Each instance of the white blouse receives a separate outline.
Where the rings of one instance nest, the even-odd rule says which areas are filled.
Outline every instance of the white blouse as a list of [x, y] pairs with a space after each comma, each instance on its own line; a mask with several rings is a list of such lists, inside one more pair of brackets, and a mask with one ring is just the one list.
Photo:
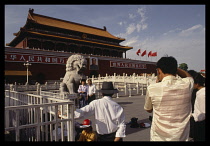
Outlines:
[[194, 119], [196, 122], [205, 120], [205, 87], [197, 91], [196, 96], [194, 107], [194, 113], [192, 113], [192, 115], [194, 118]]

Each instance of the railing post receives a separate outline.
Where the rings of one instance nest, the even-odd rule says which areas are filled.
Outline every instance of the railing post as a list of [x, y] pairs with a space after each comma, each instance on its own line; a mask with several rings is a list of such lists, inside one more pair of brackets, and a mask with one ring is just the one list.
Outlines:
[[133, 73], [133, 78], [132, 76], [133, 80], [133, 84], [135, 81], [135, 73]]
[[118, 85], [116, 85], [117, 91], [118, 89], [117, 97], [115, 98], [119, 98], [119, 90]]
[[38, 95], [42, 94], [39, 92], [41, 92], [41, 88], [39, 82], [37, 85], [37, 95]]
[[45, 89], [48, 90], [48, 83], [46, 81], [45, 85]]
[[56, 141], [60, 140], [58, 138], [58, 106], [56, 104], [55, 109], [55, 122], [56, 120], [55, 127], [55, 141]]
[[27, 81], [25, 84], [25, 90], [28, 91], [29, 89], [29, 85]]
[[129, 97], [131, 97], [131, 84], [127, 84], [129, 85], [129, 90], [128, 88], [129, 92]]
[[137, 81], [136, 86], [137, 90], [137, 94], [139, 94], [139, 83]]
[[68, 137], [68, 141], [74, 141], [74, 111], [73, 113], [74, 109], [70, 107], [72, 106], [69, 104], [67, 106], [67, 119], [71, 119], [67, 121], [67, 129], [68, 135], [67, 133]]
[[70, 111], [71, 115], [70, 117], [71, 119], [71, 130], [70, 135], [71, 133], [70, 137], [71, 135], [71, 139], [69, 140], [74, 141], [74, 134], [75, 128], [74, 124], [75, 126], [74, 119], [74, 105], [70, 105], [71, 109]]
[[142, 91], [142, 95], [145, 95], [143, 93], [144, 89], [143, 88], [144, 88], [144, 84], [142, 84]]
[[94, 84], [94, 75], [92, 75], [92, 81]]
[[114, 82], [116, 82], [116, 73], [114, 73]]
[[10, 90], [13, 91], [14, 91], [14, 85], [12, 84], [10, 84]]
[[127, 84], [128, 83], [124, 82], [124, 86], [125, 90], [124, 89], [125, 93], [125, 97], [127, 94]]
[[37, 125], [36, 132], [36, 137], [37, 141], [40, 141], [40, 108], [38, 107], [35, 108], [36, 121]]
[[15, 110], [16, 120], [16, 126], [15, 130], [16, 134], [16, 141], [20, 141], [20, 137], [19, 124], [19, 120], [20, 122], [19, 117], [19, 110], [17, 109]]

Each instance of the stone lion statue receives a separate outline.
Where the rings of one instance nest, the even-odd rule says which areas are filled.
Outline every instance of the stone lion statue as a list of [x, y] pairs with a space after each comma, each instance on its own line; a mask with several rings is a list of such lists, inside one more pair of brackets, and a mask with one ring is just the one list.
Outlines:
[[83, 73], [83, 72], [87, 67], [87, 62], [85, 58], [83, 56], [79, 55], [75, 54], [77, 55], [71, 55], [68, 59], [66, 65], [66, 72], [64, 77], [63, 80], [60, 85], [60, 89], [61, 93], [68, 93], [72, 94], [77, 93], [77, 92], [80, 82], [81, 79], [86, 79], [86, 77]]

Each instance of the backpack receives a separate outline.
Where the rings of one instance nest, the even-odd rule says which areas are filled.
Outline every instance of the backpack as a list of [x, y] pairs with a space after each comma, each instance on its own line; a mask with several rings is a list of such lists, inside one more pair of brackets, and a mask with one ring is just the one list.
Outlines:
[[138, 118], [134, 117], [132, 118], [131, 119], [130, 124], [130, 128], [138, 128], [139, 126], [138, 121], [137, 123]]

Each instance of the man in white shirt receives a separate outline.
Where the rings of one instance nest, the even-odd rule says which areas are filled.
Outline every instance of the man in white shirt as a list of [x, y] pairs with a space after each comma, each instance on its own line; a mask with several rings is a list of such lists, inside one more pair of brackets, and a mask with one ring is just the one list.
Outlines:
[[[194, 81], [190, 74], [183, 70], [177, 68], [177, 62], [175, 58], [171, 57], [162, 57], [157, 63], [157, 83], [149, 85], [147, 89], [147, 93], [145, 98], [145, 102], [144, 109], [149, 112], [153, 112], [153, 117], [152, 124], [150, 132], [150, 141], [189, 141], [190, 121], [189, 121], [191, 114], [191, 94], [193, 89], [193, 85]], [[182, 78], [176, 78], [176, 73], [181, 77]]]
[[92, 80], [90, 79], [88, 79], [88, 95], [87, 93], [88, 97], [88, 104], [92, 101], [96, 99], [95, 95], [96, 91], [96, 88], [94, 84], [92, 84]]
[[101, 91], [100, 89], [99, 91], [103, 94], [103, 98], [95, 100], [94, 100], [88, 105], [80, 109], [76, 109], [75, 114], [74, 112], [75, 118], [75, 119], [80, 118], [87, 118], [85, 117], [91, 115], [95, 114], [95, 116], [96, 130], [99, 135], [99, 140], [102, 141], [121, 141], [124, 136], [125, 138], [125, 131], [126, 127], [125, 122], [125, 117], [123, 109], [119, 104], [112, 100], [112, 96], [114, 93], [118, 93], [118, 90], [113, 88], [113, 86], [112, 82], [103, 82]]

